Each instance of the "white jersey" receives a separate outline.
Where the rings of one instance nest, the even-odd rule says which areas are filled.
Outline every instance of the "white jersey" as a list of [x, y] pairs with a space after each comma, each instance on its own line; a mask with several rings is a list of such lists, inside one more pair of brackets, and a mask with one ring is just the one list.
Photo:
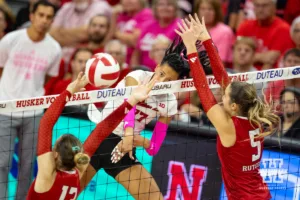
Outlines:
[[[44, 96], [44, 84], [46, 75], [53, 77], [57, 76], [59, 72], [59, 66], [61, 58], [61, 48], [58, 42], [53, 39], [49, 34], [46, 34], [45, 38], [39, 42], [35, 42], [30, 39], [27, 32], [27, 29], [22, 29], [7, 34], [0, 42], [0, 67], [4, 67], [0, 83], [0, 101], [29, 98], [40, 96]], [[35, 111], [15, 112], [12, 116], [19, 117], [32, 116], [43, 113], [43, 109]], [[4, 115], [11, 115], [10, 112]]]
[[[136, 106], [135, 119], [134, 134], [139, 134], [144, 129], [146, 124], [147, 124], [154, 119], [161, 116], [168, 117], [175, 115], [177, 112], [177, 102], [175, 94], [164, 94], [162, 95], [150, 96], [145, 102], [137, 104]], [[124, 101], [123, 99], [119, 99], [121, 100], [109, 101], [100, 113], [94, 104], [90, 104], [88, 111], [88, 116], [90, 120], [97, 124], [107, 117], [110, 113], [121, 105]], [[138, 83], [145, 84], [149, 82], [154, 73], [152, 72], [148, 72], [140, 70], [136, 70], [128, 74], [127, 77], [129, 76], [135, 79]], [[122, 137], [124, 132], [124, 122], [122, 121], [113, 132], [113, 133], [118, 135]], [[115, 87], [118, 88], [125, 88], [125, 78]]]

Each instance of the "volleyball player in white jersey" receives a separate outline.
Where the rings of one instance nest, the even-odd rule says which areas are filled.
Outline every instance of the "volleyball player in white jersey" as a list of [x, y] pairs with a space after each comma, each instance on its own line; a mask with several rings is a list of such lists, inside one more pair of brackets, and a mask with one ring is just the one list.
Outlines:
[[[167, 129], [173, 115], [177, 114], [177, 102], [175, 94], [163, 94], [165, 95], [150, 96], [144, 103], [140, 103], [128, 113], [124, 120], [113, 132], [99, 147], [91, 159], [91, 166], [87, 170], [87, 174], [86, 178], [88, 183], [95, 174], [102, 168], [117, 181], [124, 186], [135, 199], [153, 199], [158, 200], [163, 198], [155, 181], [151, 174], [146, 170], [136, 158], [135, 151], [135, 146], [143, 146], [149, 155], [153, 156], [157, 153], [166, 135]], [[123, 88], [127, 86], [131, 86], [146, 83], [155, 76], [158, 76], [158, 82], [165, 82], [178, 80], [189, 76], [189, 68], [185, 59], [181, 56], [184, 46], [182, 42], [175, 40], [167, 50], [161, 64], [156, 67], [155, 72], [148, 72], [140, 70], [134, 71], [130, 73], [118, 84], [116, 88]], [[89, 105], [88, 117], [95, 123], [99, 123], [125, 100], [122, 99], [114, 101], [108, 102], [102, 112], [99, 112], [93, 104]], [[151, 140], [146, 139], [140, 136], [140, 132], [145, 128], [145, 125], [155, 118], [159, 118], [155, 126]]]

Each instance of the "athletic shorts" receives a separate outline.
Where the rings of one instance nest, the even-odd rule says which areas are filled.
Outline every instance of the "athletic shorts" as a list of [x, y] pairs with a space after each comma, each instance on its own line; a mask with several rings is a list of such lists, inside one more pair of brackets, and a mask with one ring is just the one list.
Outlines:
[[111, 158], [111, 154], [113, 150], [116, 146], [121, 140], [121, 137], [113, 133], [111, 133], [101, 144], [96, 151], [92, 157], [90, 163], [96, 171], [99, 171], [102, 167], [105, 171], [105, 172], [114, 178], [121, 172], [126, 169], [129, 168], [134, 165], [141, 165], [141, 163], [137, 160], [136, 155], [136, 148], [133, 148], [133, 157], [136, 159], [132, 160], [129, 156], [129, 153], [127, 153], [123, 156], [121, 160], [116, 163], [112, 163]]

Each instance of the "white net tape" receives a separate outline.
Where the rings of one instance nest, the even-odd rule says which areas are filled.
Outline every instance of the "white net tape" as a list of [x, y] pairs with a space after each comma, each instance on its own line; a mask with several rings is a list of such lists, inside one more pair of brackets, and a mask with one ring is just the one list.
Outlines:
[[[236, 80], [245, 81], [249, 83], [258, 83], [281, 80], [300, 78], [300, 65], [295, 67], [273, 69], [269, 70], [235, 74], [231, 74], [230, 76], [232, 80]], [[84, 92], [77, 93], [73, 95], [70, 102], [67, 103], [67, 106], [74, 105], [79, 105], [100, 102], [105, 102], [114, 100], [127, 98], [131, 93], [133, 87], [127, 87], [125, 88], [115, 88], [99, 90]], [[25, 99], [20, 99], [5, 101], [0, 101], [0, 113], [7, 113], [24, 111], [29, 110], [38, 110], [48, 108], [58, 95], [52, 95], [50, 96], [44, 96]], [[170, 82], [160, 83], [156, 84], [150, 93], [150, 95], [157, 95], [170, 93], [183, 92], [194, 91], [195, 89], [193, 79], [187, 79]], [[207, 76], [207, 80], [210, 88], [218, 88], [219, 86], [213, 76]]]

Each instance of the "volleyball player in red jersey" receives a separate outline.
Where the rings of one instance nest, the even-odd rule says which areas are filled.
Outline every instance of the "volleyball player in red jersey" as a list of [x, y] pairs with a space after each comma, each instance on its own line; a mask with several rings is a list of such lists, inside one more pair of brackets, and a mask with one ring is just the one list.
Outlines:
[[[196, 88], [205, 112], [216, 129], [218, 133], [217, 140], [217, 150], [219, 158], [221, 162], [222, 177], [225, 185], [225, 189], [229, 200], [266, 200], [271, 198], [268, 188], [259, 173], [260, 163], [263, 147], [263, 138], [274, 131], [274, 127], [278, 125], [279, 118], [271, 112], [270, 108], [266, 105], [257, 97], [256, 90], [254, 86], [245, 82], [232, 82], [226, 72], [205, 26], [204, 17], [201, 22], [195, 15], [195, 20], [191, 15], [189, 20], [183, 20], [182, 24], [178, 24], [179, 30], [175, 31], [180, 35], [187, 49], [188, 59], [192, 72]], [[218, 105], [210, 89], [203, 69], [199, 61], [195, 43], [199, 39], [206, 49], [210, 60], [214, 76], [223, 89], [225, 89], [225, 93], [222, 98], [223, 106]]]
[[43, 116], [40, 123], [37, 148], [38, 172], [37, 176], [30, 188], [27, 196], [27, 200], [67, 200], [76, 199], [80, 191], [81, 184], [84, 180], [84, 175], [89, 162], [90, 158], [104, 139], [110, 134], [123, 119], [129, 110], [139, 102], [148, 98], [148, 94], [156, 82], [156, 78], [152, 79], [147, 85], [140, 85], [136, 88], [128, 99], [101, 122], [96, 127], [82, 146], [81, 142], [76, 137], [70, 134], [66, 134], [60, 137], [56, 142], [53, 149], [51, 149], [52, 139], [52, 130], [62, 111], [66, 103], [75, 92], [82, 91], [88, 82], [86, 76], [81, 72], [78, 77], [74, 82], [70, 83], [66, 90], [58, 96]]

